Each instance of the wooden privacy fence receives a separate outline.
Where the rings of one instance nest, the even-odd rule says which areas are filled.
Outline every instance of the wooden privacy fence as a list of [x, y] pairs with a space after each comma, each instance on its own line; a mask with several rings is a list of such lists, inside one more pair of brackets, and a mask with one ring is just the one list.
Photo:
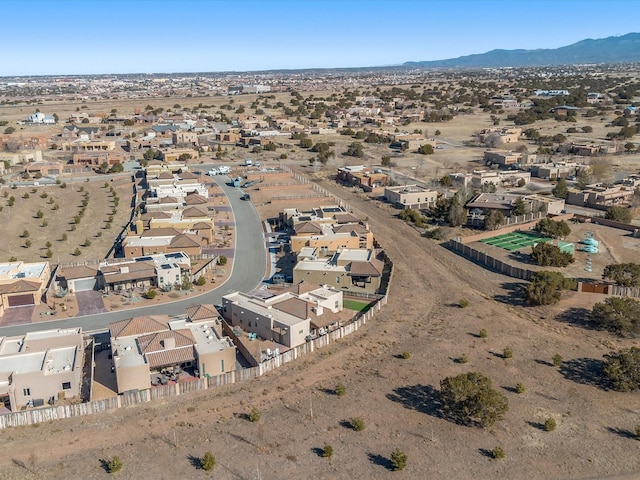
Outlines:
[[0, 429], [39, 423], [48, 421], [89, 415], [114, 409], [133, 406], [159, 399], [189, 394], [193, 392], [200, 391], [247, 381], [257, 378], [302, 356], [312, 353], [319, 348], [325, 347], [356, 331], [363, 326], [387, 303], [386, 295], [380, 298], [369, 311], [357, 315], [355, 320], [325, 335], [280, 354], [253, 367], [208, 378], [203, 378], [171, 385], [162, 386], [151, 389], [129, 391], [115, 397], [79, 404], [47, 407], [10, 413], [0, 416]]

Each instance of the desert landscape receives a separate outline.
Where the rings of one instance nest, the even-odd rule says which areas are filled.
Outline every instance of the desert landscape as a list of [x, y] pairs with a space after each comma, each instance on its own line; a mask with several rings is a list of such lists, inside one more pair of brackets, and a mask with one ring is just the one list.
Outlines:
[[[209, 478], [200, 461], [207, 451], [216, 457], [216, 478], [390, 478], [564, 479], [631, 478], [640, 469], [635, 428], [640, 422], [637, 392], [615, 392], [602, 372], [603, 355], [638, 345], [638, 341], [594, 328], [588, 319], [593, 306], [607, 298], [604, 294], [563, 291], [559, 303], [531, 306], [522, 292], [528, 282], [500, 274], [476, 264], [446, 248], [445, 239], [477, 233], [477, 227], [443, 224], [425, 207], [428, 228], [410, 226], [380, 194], [335, 182], [338, 168], [359, 165], [386, 173], [392, 186], [416, 182], [437, 190], [439, 198], [450, 201], [455, 191], [441, 181], [451, 173], [498, 169], [484, 163], [484, 151], [535, 153], [547, 163], [562, 162], [592, 164], [589, 184], [611, 182], [637, 173], [640, 155], [632, 138], [617, 138], [624, 107], [615, 90], [636, 80], [610, 77], [606, 87], [612, 103], [587, 106], [585, 88], [583, 111], [570, 122], [552, 116], [523, 125], [547, 140], [536, 140], [531, 131], [509, 145], [480, 143], [477, 135], [482, 129], [517, 126], [515, 113], [491, 105], [487, 96], [512, 89], [525, 99], [515, 78], [492, 79], [472, 82], [463, 77], [429, 82], [421, 76], [391, 88], [377, 86], [374, 74], [354, 90], [336, 82], [306, 91], [289, 87], [262, 94], [154, 97], [141, 99], [44, 100], [35, 104], [62, 119], [84, 110], [138, 118], [137, 110], [183, 119], [183, 111], [212, 123], [223, 123], [222, 112], [256, 131], [275, 129], [275, 119], [285, 118], [304, 129], [327, 128], [326, 134], [292, 132], [248, 148], [216, 141], [214, 130], [200, 134], [184, 169], [203, 177], [210, 166], [230, 165], [229, 177], [258, 182], [245, 189], [263, 221], [275, 218], [283, 208], [307, 209], [340, 201], [367, 224], [395, 267], [386, 305], [358, 332], [254, 380], [99, 414], [0, 430], [0, 477], [5, 478], [107, 478], [112, 457], [120, 457], [123, 478]], [[5, 173], [0, 191], [5, 239], [0, 249], [3, 260], [69, 262], [108, 257], [116, 233], [127, 227], [134, 210], [132, 175], [144, 169], [144, 151], [129, 151], [125, 173], [62, 172], [51, 186], [37, 185], [18, 163]], [[509, 403], [504, 419], [482, 428], [453, 421], [440, 396], [442, 379], [469, 372], [481, 372]], [[576, 263], [561, 271], [572, 277], [600, 281], [607, 264], [635, 262], [640, 240], [632, 233], [594, 223], [571, 223], [570, 242], [578, 242], [591, 231], [604, 247], [593, 259], [593, 271], [585, 275], [586, 253], [576, 252]], [[313, 115], [318, 110], [362, 108], [363, 98], [380, 96], [397, 105], [414, 90], [416, 104], [372, 115], [363, 112], [357, 127], [331, 127]], [[397, 134], [415, 135], [436, 145], [428, 154], [367, 139]], [[221, 195], [215, 219], [218, 247], [234, 242], [233, 217]], [[61, 125], [20, 125], [8, 138], [58, 135]], [[525, 196], [538, 190], [550, 197], [557, 180], [536, 179], [532, 187], [498, 188], [499, 192]], [[144, 137], [150, 125], [97, 124], [105, 135], [113, 125], [124, 141]], [[582, 159], [566, 150], [571, 142], [611, 146], [610, 152]], [[14, 126], [34, 109], [21, 102], [3, 106], [1, 119]], [[69, 153], [58, 149], [50, 138], [45, 160], [69, 162]], [[391, 454], [396, 448], [408, 455], [405, 469], [395, 474]], [[638, 224], [635, 193], [629, 205], [631, 227]], [[272, 176], [246, 164], [246, 158], [278, 172]], [[509, 254], [484, 244], [477, 247], [509, 259]], [[425, 233], [441, 227], [444, 239], [430, 239]], [[233, 266], [232, 260], [214, 281], [222, 283]], [[362, 146], [360, 155], [346, 155], [355, 142]], [[580, 72], [565, 77], [565, 82], [579, 83]], [[472, 86], [479, 99], [462, 98]], [[430, 111], [446, 114], [447, 119], [429, 117]], [[589, 209], [596, 220], [606, 209]], [[152, 303], [172, 301], [169, 293]], [[495, 448], [503, 448], [504, 458], [496, 458]], [[112, 303], [111, 310], [127, 306]]]

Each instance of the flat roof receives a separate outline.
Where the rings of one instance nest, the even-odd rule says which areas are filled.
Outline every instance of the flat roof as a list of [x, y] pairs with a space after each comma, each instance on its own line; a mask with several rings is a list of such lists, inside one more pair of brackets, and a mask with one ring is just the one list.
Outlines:
[[339, 254], [338, 261], [368, 261], [371, 256], [371, 251], [366, 249], [343, 249]]
[[130, 336], [128, 337], [120, 337], [111, 339], [113, 347], [115, 347], [113, 359], [117, 368], [123, 368], [136, 366], [145, 364], [146, 362], [144, 356], [140, 353], [136, 340], [138, 336]]

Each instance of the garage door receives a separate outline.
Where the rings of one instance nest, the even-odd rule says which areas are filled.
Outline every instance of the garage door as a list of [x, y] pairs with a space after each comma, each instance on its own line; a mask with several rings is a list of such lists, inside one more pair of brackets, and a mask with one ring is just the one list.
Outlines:
[[18, 295], [9, 297], [8, 300], [9, 307], [29, 306], [35, 304], [34, 298], [33, 294], [25, 294], [23, 295]]
[[77, 280], [73, 282], [73, 287], [75, 292], [88, 291], [94, 290], [96, 286], [96, 282], [97, 282], [96, 278], [89, 278], [87, 279]]

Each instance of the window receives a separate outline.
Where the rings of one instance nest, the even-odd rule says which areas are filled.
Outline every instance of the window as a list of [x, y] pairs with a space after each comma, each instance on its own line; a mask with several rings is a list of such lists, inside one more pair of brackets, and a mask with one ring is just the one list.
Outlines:
[[30, 390], [30, 388], [24, 388], [23, 391], [23, 395], [25, 396], [29, 396], [31, 395]]
[[65, 390], [70, 390], [71, 388], [71, 382], [63, 382], [62, 385], [62, 389]]
[[299, 333], [300, 335], [303, 334], [303, 330], [299, 330]]
[[224, 366], [224, 360], [220, 360], [220, 371], [223, 372], [225, 371]]

